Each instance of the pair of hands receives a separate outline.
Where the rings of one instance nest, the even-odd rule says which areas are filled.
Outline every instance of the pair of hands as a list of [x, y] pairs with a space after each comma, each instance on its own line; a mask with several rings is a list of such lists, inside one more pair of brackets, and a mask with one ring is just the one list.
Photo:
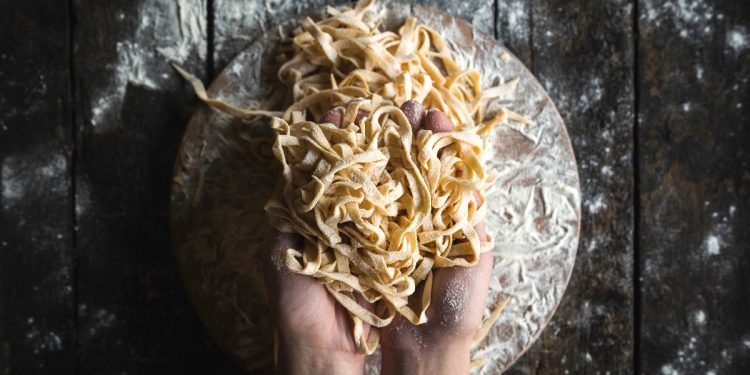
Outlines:
[[[470, 367], [470, 343], [481, 323], [493, 265], [492, 253], [483, 253], [475, 267], [449, 267], [433, 271], [432, 301], [427, 310], [428, 322], [416, 327], [397, 313], [391, 324], [382, 329], [380, 342], [382, 357], [381, 374], [468, 374]], [[364, 372], [365, 357], [357, 352], [352, 335], [352, 322], [348, 314], [314, 277], [291, 273], [280, 261], [287, 248], [302, 248], [302, 237], [295, 235], [278, 233], [272, 246], [264, 274], [267, 289], [280, 340], [279, 357], [279, 371], [285, 374], [360, 374]], [[420, 102], [410, 100], [400, 105], [414, 132], [424, 129], [434, 132], [452, 131], [453, 127], [446, 115], [437, 110], [426, 111]], [[344, 108], [336, 107], [325, 113], [318, 123], [329, 123], [341, 127], [344, 115]], [[409, 301], [412, 309], [416, 311], [416, 302], [421, 300], [421, 285]], [[484, 222], [474, 227], [481, 240], [487, 240]], [[367, 112], [359, 111], [355, 122], [366, 116]], [[370, 329], [365, 325], [365, 336]], [[482, 204], [477, 196], [477, 204]]]
[[[287, 248], [301, 248], [302, 238], [296, 235], [278, 233], [270, 252], [264, 275], [273, 314], [279, 335], [279, 371], [285, 374], [360, 374], [364, 372], [365, 356], [357, 352], [352, 336], [352, 322], [348, 314], [315, 278], [290, 272], [279, 260]], [[381, 330], [381, 374], [467, 374], [470, 367], [470, 343], [482, 319], [493, 263], [490, 252], [481, 254], [478, 264], [473, 267], [451, 267], [434, 270], [432, 301], [427, 311], [428, 323], [416, 326], [397, 314], [392, 323]], [[486, 235], [483, 222], [475, 228], [482, 239]], [[409, 301], [418, 301], [422, 291], [418, 290]]]

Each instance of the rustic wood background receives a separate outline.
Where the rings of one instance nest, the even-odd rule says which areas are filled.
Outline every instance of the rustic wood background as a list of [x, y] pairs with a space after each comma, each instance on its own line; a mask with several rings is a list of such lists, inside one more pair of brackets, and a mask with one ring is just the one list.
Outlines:
[[[455, 1], [418, 1], [460, 16], [506, 44], [540, 79], [564, 117], [578, 158], [584, 199], [581, 241], [577, 263], [565, 299], [542, 337], [512, 369], [511, 374], [616, 373], [673, 374], [745, 374], [750, 372], [750, 138], [750, 2], [717, 0], [648, 1], [644, 0], [521, 0]], [[24, 1], [0, 0], [0, 183], [0, 374], [241, 373], [208, 339], [183, 290], [169, 249], [168, 214], [171, 166], [189, 115], [199, 103], [166, 63], [174, 59], [209, 81], [236, 53], [279, 19], [330, 3], [323, 0], [256, 0]]]

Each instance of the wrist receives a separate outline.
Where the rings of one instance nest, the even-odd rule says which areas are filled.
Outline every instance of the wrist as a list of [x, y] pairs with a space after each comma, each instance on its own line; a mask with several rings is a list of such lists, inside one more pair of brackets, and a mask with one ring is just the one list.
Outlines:
[[468, 374], [470, 369], [470, 342], [465, 340], [451, 340], [450, 342], [438, 343], [430, 343], [428, 349], [421, 345], [409, 345], [398, 348], [392, 347], [382, 347], [382, 367], [381, 371], [382, 375], [405, 374]]
[[357, 353], [346, 352], [309, 344], [305, 343], [291, 342], [284, 342], [283, 340], [279, 347], [279, 354], [277, 368], [279, 374], [292, 375], [337, 374], [362, 374], [364, 371], [364, 356]]

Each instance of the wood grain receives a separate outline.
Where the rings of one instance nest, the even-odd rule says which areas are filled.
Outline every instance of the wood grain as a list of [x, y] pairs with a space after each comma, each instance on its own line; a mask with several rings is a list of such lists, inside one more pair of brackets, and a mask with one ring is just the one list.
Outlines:
[[35, 1], [13, 4], [9, 1], [0, 1], [0, 8], [0, 110], [0, 180], [1, 184], [0, 209], [0, 374], [39, 373], [53, 370], [68, 374], [75, 370], [75, 324], [73, 304], [73, 231], [71, 175], [72, 129], [71, 125], [68, 40], [69, 18], [65, 8], [40, 7], [43, 2]]
[[176, 148], [194, 101], [193, 96], [167, 63], [174, 60], [199, 75], [205, 74], [206, 33], [206, 3], [198, 0], [129, 2], [131, 1], [75, 1], [77, 24], [74, 37], [77, 113], [78, 157], [76, 161], [76, 208], [78, 227], [77, 255], [78, 263], [78, 357], [80, 373], [149, 373], [172, 374], [199, 373], [231, 373], [237, 370], [209, 341], [183, 291], [170, 250], [168, 227], [169, 182]]
[[461, 18], [470, 23], [473, 27], [490, 36], [495, 36], [495, 8], [496, 6], [494, 1], [463, 1], [441, 0], [406, 0], [397, 2], [402, 3], [406, 3], [419, 4], [429, 6], [444, 12]]
[[275, 32], [275, 27], [293, 17], [330, 6], [352, 3], [346, 0], [277, 0], [272, 2], [260, 0], [215, 0], [213, 17], [214, 21], [213, 35], [214, 47], [214, 62], [213, 71], [218, 73], [240, 52], [248, 46], [259, 36], [265, 32]]
[[[617, 373], [631, 373], [633, 366], [633, 231], [634, 223], [633, 200], [633, 168], [632, 164], [634, 113], [632, 5], [629, 1], [512, 1], [498, 9], [499, 36], [508, 36], [508, 45], [527, 59], [528, 65], [547, 90], [565, 120], [577, 156], [584, 200], [581, 240], [575, 269], [564, 299], [542, 337], [509, 373], [538, 373], [543, 374], [612, 372]], [[522, 39], [523, 34], [529, 36], [528, 42]]]
[[641, 168], [640, 267], [642, 271], [642, 314], [641, 369], [643, 373], [699, 373], [738, 374], [747, 373], [750, 367], [750, 256], [748, 249], [750, 238], [750, 156], [748, 152], [750, 105], [750, 49], [747, 23], [750, 13], [747, 3], [715, 1], [689, 3], [690, 7], [641, 1], [639, 5], [639, 161]]

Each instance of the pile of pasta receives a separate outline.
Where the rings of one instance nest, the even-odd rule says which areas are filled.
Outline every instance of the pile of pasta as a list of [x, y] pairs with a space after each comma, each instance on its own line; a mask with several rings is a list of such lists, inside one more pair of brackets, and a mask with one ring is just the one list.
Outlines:
[[[397, 32], [379, 30], [380, 22], [370, 0], [358, 3], [354, 8], [327, 9], [328, 17], [316, 22], [308, 18], [293, 33], [291, 47], [279, 56], [278, 78], [287, 86], [287, 110], [277, 113], [235, 107], [208, 97], [200, 81], [180, 70], [203, 100], [214, 107], [237, 116], [269, 115], [276, 137], [272, 150], [282, 169], [279, 194], [265, 205], [271, 224], [280, 231], [298, 233], [305, 239], [303, 248], [286, 250], [283, 262], [291, 271], [316, 277], [353, 318], [353, 337], [359, 352], [371, 354], [377, 346], [380, 332], [398, 313], [414, 324], [424, 324], [431, 299], [432, 271], [440, 267], [476, 265], [481, 253], [493, 248], [491, 236], [481, 240], [474, 227], [485, 218], [484, 190], [493, 183], [495, 174], [485, 170], [482, 163], [485, 137], [494, 125], [510, 121], [529, 122], [522, 116], [504, 108], [488, 119], [483, 112], [487, 101], [510, 93], [515, 88], [515, 80], [482, 91], [479, 72], [460, 68], [439, 33], [409, 17]], [[449, 132], [414, 131], [400, 105], [409, 100], [421, 102], [424, 107], [443, 111], [454, 128]], [[340, 126], [318, 120], [334, 107], [344, 108]], [[481, 326], [475, 340], [481, 340], [503, 307], [499, 305]], [[420, 283], [425, 283], [419, 306], [415, 311], [406, 304]], [[375, 305], [374, 312], [365, 308], [356, 301], [357, 295]], [[363, 324], [372, 326], [366, 338]]]
[[[483, 101], [508, 91], [508, 85], [481, 91], [479, 72], [461, 69], [450, 54], [440, 34], [409, 17], [397, 33], [377, 30], [378, 20], [364, 17], [372, 2], [360, 2], [353, 10], [328, 9], [329, 17], [317, 22], [307, 18], [293, 34], [293, 53], [279, 69], [279, 79], [288, 86], [293, 104], [271, 122], [277, 136], [272, 152], [283, 168], [280, 193], [265, 206], [273, 226], [282, 231], [299, 233], [305, 240], [303, 249], [287, 249], [283, 263], [293, 272], [317, 277], [337, 301], [348, 310], [354, 322], [354, 339], [359, 351], [369, 354], [378, 346], [378, 327], [387, 326], [398, 313], [414, 324], [424, 324], [431, 297], [432, 269], [453, 266], [474, 266], [482, 253], [492, 248], [492, 238], [481, 239], [473, 227], [484, 219], [485, 205], [479, 205], [474, 192], [484, 202], [483, 192], [494, 180], [482, 165], [483, 138], [493, 125], [517, 114], [505, 110], [486, 121], [482, 114]], [[398, 106], [411, 99], [446, 114], [455, 131], [440, 133], [424, 130], [414, 133], [407, 117]], [[345, 108], [341, 127], [315, 121], [337, 105]], [[419, 308], [413, 311], [407, 303], [419, 283], [425, 283]], [[357, 294], [376, 306], [374, 313], [364, 308], [355, 299]], [[373, 327], [366, 339], [363, 334], [363, 322]], [[356, 123], [358, 113], [368, 114]]]

